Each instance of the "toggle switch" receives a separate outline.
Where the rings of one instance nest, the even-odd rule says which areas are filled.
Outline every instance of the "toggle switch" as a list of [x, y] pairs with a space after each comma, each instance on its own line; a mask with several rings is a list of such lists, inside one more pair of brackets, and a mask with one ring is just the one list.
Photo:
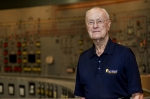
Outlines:
[[34, 95], [35, 93], [35, 83], [31, 82], [29, 84], [29, 93], [30, 95]]
[[19, 94], [21, 97], [25, 97], [25, 86], [24, 85], [20, 85], [19, 88]]
[[9, 84], [8, 87], [8, 91], [9, 95], [14, 95], [15, 93], [15, 89], [14, 91], [15, 87], [14, 89], [14, 84]]
[[3, 94], [4, 92], [4, 88], [3, 83], [0, 83], [0, 94]]

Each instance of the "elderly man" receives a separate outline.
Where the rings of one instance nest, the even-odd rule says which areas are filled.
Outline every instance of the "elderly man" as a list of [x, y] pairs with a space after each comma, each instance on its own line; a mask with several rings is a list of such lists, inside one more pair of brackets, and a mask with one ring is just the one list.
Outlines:
[[109, 15], [105, 9], [97, 7], [94, 7], [86, 12], [86, 16], [85, 19], [88, 33], [90, 37], [93, 41], [93, 47], [92, 47], [85, 51], [81, 54], [79, 59], [78, 64], [76, 76], [76, 81], [74, 94], [81, 97], [81, 99], [130, 99], [131, 96], [134, 99], [143, 99], [143, 91], [142, 91], [140, 75], [139, 73], [137, 64], [134, 53], [132, 52], [130, 48], [123, 46], [113, 42], [112, 41], [109, 36], [108, 32], [110, 28], [111, 22]]

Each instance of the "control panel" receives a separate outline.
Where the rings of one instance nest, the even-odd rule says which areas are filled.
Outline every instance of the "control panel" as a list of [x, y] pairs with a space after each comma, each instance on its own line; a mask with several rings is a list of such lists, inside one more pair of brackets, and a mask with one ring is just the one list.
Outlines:
[[[52, 80], [39, 78], [37, 77], [33, 79], [32, 77], [17, 77], [19, 78], [8, 76], [10, 77], [2, 77], [1, 75], [0, 80], [0, 98], [4, 99], [9, 98], [13, 99], [18, 98], [29, 98], [40, 99], [47, 98], [45, 99], [58, 98], [64, 98], [62, 99], [74, 98], [75, 96], [73, 94], [74, 84], [73, 82], [57, 80]], [[68, 86], [65, 85], [67, 84]]]
[[[93, 45], [92, 41], [89, 37], [86, 27], [85, 22], [85, 12], [92, 7], [74, 8], [70, 9], [62, 6], [54, 6], [49, 6], [40, 7], [21, 9], [17, 9], [2, 11], [0, 13], [4, 17], [0, 17], [0, 52], [3, 54], [0, 54], [0, 74], [3, 75], [36, 76], [47, 77], [51, 76], [56, 77], [70, 77], [75, 78], [76, 69], [78, 62], [79, 57], [81, 53], [89, 48]], [[141, 8], [130, 8], [133, 10], [123, 8], [116, 10], [116, 8], [111, 6], [107, 7], [104, 5], [100, 6], [107, 9], [110, 15], [111, 23], [111, 27], [109, 31], [110, 38], [115, 42], [123, 45], [127, 46], [132, 49], [136, 57], [139, 68], [141, 74], [146, 74], [150, 73], [150, 50], [149, 46], [150, 42], [150, 18], [149, 13], [150, 11], [148, 6], [149, 2], [145, 2], [139, 1], [134, 3], [141, 6]], [[134, 2], [128, 2], [126, 3], [115, 4], [115, 6], [125, 6]], [[29, 12], [24, 17], [23, 12]], [[11, 13], [14, 13], [14, 18], [12, 15]], [[42, 14], [39, 13], [39, 9], [40, 10]], [[147, 7], [144, 10], [143, 7]], [[12, 17], [7, 17], [11, 15]]]

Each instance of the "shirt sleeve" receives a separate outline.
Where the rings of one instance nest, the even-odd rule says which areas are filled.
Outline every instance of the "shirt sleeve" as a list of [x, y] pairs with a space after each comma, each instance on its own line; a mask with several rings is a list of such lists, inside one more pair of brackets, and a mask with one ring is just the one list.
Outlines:
[[143, 91], [142, 90], [141, 81], [140, 74], [138, 68], [138, 67], [134, 53], [130, 50], [129, 49], [129, 53], [128, 53], [126, 58], [125, 61], [126, 75], [127, 79], [128, 93], [130, 95], [134, 94], [135, 93], [142, 93]]
[[75, 87], [74, 95], [77, 96], [85, 97], [84, 90], [84, 86], [85, 85], [81, 84], [80, 73], [80, 60], [79, 60], [77, 68], [76, 76], [76, 80]]

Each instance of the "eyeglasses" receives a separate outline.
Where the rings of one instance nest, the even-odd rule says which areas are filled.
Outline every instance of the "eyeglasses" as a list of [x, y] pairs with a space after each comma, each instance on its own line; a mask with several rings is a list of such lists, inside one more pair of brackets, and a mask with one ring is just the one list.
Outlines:
[[100, 25], [104, 24], [105, 21], [110, 20], [108, 19], [104, 20], [100, 20], [92, 21], [94, 20], [88, 21], [87, 20], [87, 24], [90, 26], [93, 26], [95, 23], [96, 21], [96, 24], [100, 26]]

